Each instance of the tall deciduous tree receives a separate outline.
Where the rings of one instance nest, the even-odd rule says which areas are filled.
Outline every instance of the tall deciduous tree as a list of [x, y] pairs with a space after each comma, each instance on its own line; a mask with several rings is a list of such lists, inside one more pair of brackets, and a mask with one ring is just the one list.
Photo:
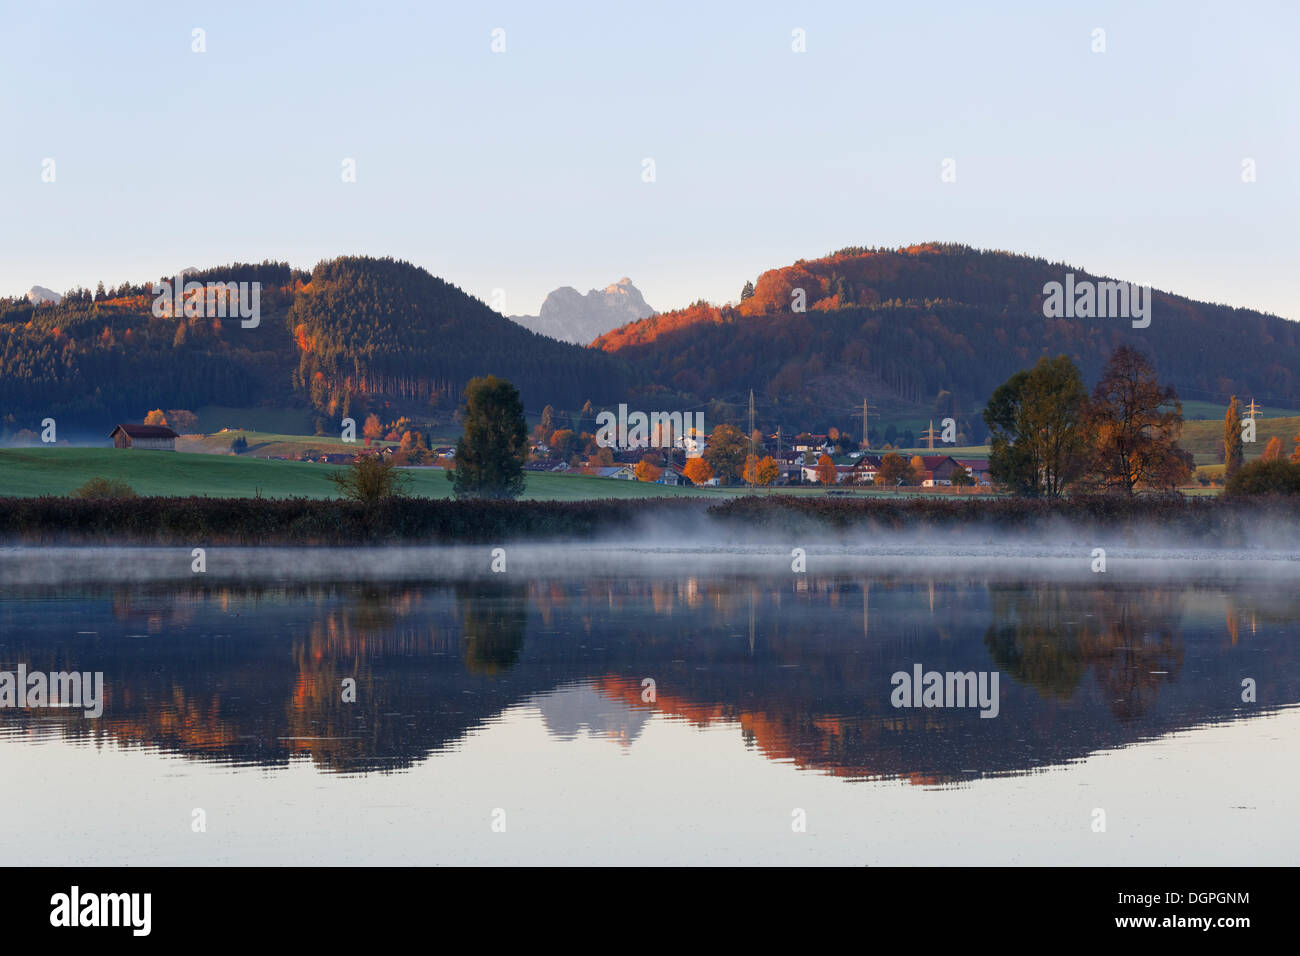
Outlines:
[[823, 485], [833, 485], [837, 483], [838, 473], [833, 459], [828, 455], [822, 454], [817, 461], [816, 470], [818, 481]]
[[703, 485], [713, 477], [713, 470], [705, 459], [697, 456], [688, 458], [683, 470], [684, 475], [695, 485]]
[[550, 434], [548, 442], [552, 455], [557, 458], [567, 460], [577, 449], [576, 437], [571, 429], [558, 429]]
[[397, 470], [393, 462], [376, 453], [364, 453], [355, 457], [348, 467], [334, 472], [329, 476], [345, 498], [368, 504], [372, 504], [390, 497], [403, 495], [407, 477]]
[[1094, 391], [1089, 416], [1089, 429], [1095, 441], [1093, 467], [1097, 479], [1105, 487], [1131, 494], [1137, 487], [1171, 487], [1190, 474], [1190, 456], [1177, 445], [1183, 422], [1180, 402], [1174, 387], [1160, 385], [1154, 368], [1142, 353], [1128, 346], [1121, 346], [1112, 355]]
[[779, 476], [780, 470], [776, 460], [769, 455], [760, 459], [757, 455], [750, 455], [746, 460], [743, 474], [744, 480], [748, 483], [761, 486], [768, 486]]
[[1229, 478], [1242, 466], [1244, 455], [1241, 428], [1241, 407], [1235, 395], [1231, 397], [1224, 421], [1225, 478]]
[[1084, 422], [1088, 407], [1088, 397], [1079, 372], [1067, 356], [1060, 355], [1052, 359], [1042, 356], [1031, 370], [1018, 372], [994, 392], [985, 410], [984, 419], [990, 430], [991, 448], [989, 463], [990, 473], [994, 480], [1022, 495], [1058, 497], [1082, 474], [1087, 461], [1087, 439]]
[[184, 409], [171, 409], [166, 412], [166, 421], [175, 431], [181, 434], [191, 434], [197, 432], [198, 417], [195, 413]]
[[923, 457], [915, 454], [910, 460], [909, 465], [911, 475], [907, 483], [914, 485], [922, 485], [925, 480], [926, 470]]
[[910, 474], [910, 465], [904, 457], [895, 452], [889, 452], [882, 458], [881, 465], [876, 474], [875, 483], [884, 487], [894, 487], [906, 481]]
[[509, 382], [492, 375], [473, 379], [467, 384], [463, 435], [458, 442], [455, 456], [456, 468], [447, 474], [454, 486], [456, 498], [514, 498], [523, 492], [525, 481], [524, 465], [527, 455], [527, 428], [519, 391]]
[[717, 426], [709, 437], [704, 457], [713, 470], [714, 474], [725, 480], [732, 481], [739, 480], [747, 456], [749, 452], [750, 442], [740, 430], [730, 425], [722, 424]]
[[655, 465], [652, 461], [643, 458], [635, 467], [634, 471], [636, 479], [641, 482], [654, 482], [658, 480], [663, 473], [663, 469]]

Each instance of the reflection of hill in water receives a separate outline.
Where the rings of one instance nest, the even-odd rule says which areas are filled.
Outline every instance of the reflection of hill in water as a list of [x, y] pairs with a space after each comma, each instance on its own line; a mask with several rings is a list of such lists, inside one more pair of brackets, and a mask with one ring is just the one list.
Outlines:
[[[185, 589], [132, 588], [99, 593], [29, 592], [0, 606], [0, 666], [104, 671], [107, 701], [103, 719], [0, 710], [0, 734], [22, 731], [147, 745], [197, 758], [275, 766], [301, 753], [326, 770], [361, 772], [406, 768], [525, 702], [538, 709], [550, 734], [565, 740], [585, 731], [631, 746], [653, 713], [698, 724], [734, 722], [746, 742], [771, 758], [847, 777], [897, 776], [919, 782], [953, 782], [977, 773], [1023, 773], [1182, 728], [1256, 713], [1300, 700], [1300, 667], [1293, 632], [1299, 601], [1276, 592], [1160, 586], [996, 585], [807, 577], [778, 583], [734, 578], [626, 581], [475, 583], [433, 588]], [[890, 675], [918, 663], [935, 671], [1001, 671], [1000, 716], [982, 720], [975, 709], [894, 709], [889, 705]], [[1259, 681], [1259, 705], [1240, 703], [1242, 678]], [[357, 679], [357, 703], [342, 703], [343, 679]], [[656, 703], [641, 702], [642, 678], [656, 680]]]

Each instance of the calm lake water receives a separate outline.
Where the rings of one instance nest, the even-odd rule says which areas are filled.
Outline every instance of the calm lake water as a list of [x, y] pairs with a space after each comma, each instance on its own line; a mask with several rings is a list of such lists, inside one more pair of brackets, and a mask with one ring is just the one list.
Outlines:
[[[1294, 864], [1300, 861], [1297, 757], [1300, 753], [1300, 564], [1292, 558], [1224, 562], [1188, 553], [1116, 555], [1106, 574], [1091, 574], [1070, 556], [1020, 553], [810, 556], [807, 573], [790, 573], [788, 553], [713, 555], [650, 549], [630, 564], [623, 550], [533, 549], [503, 574], [471, 572], [485, 552], [408, 551], [363, 558], [286, 553], [208, 552], [206, 574], [190, 574], [188, 551], [0, 552], [0, 670], [104, 672], [104, 715], [95, 720], [71, 710], [0, 708], [0, 853], [7, 864], [401, 863]], [[892, 674], [930, 671], [997, 675], [996, 717], [975, 706], [897, 707]], [[1243, 701], [1243, 681], [1254, 681], [1255, 701]], [[355, 680], [355, 702], [345, 701], [345, 680]]]

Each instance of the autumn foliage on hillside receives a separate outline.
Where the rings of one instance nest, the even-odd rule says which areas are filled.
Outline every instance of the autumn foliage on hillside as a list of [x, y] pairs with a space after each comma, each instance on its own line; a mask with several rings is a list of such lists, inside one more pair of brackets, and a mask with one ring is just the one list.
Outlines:
[[142, 409], [232, 404], [234, 400], [284, 402], [290, 399], [291, 342], [283, 327], [283, 316], [300, 276], [285, 263], [269, 262], [258, 264], [235, 263], [185, 275], [185, 281], [255, 281], [261, 284], [261, 323], [255, 332], [241, 328], [239, 322], [205, 317], [174, 318], [153, 315], [153, 283], [71, 290], [60, 303], [35, 305], [24, 299], [0, 299], [0, 408], [5, 416], [0, 431], [54, 416], [62, 429], [103, 428], [106, 421], [135, 421]]
[[0, 300], [0, 436], [54, 416], [62, 429], [104, 431], [112, 421], [133, 421], [143, 408], [264, 405], [308, 407], [335, 418], [396, 404], [413, 413], [439, 407], [450, 415], [467, 380], [486, 371], [506, 375], [535, 403], [577, 408], [586, 400], [611, 401], [620, 398], [630, 375], [619, 360], [538, 335], [516, 325], [461, 290], [406, 262], [347, 256], [320, 263], [310, 275], [281, 262], [237, 263], [184, 274], [184, 282], [257, 282], [260, 286], [260, 322], [250, 329], [232, 318], [155, 316], [153, 283], [71, 290], [59, 304], [33, 305], [24, 298]]
[[942, 393], [950, 393], [961, 415], [976, 412], [1001, 381], [1045, 355], [1066, 354], [1090, 380], [1099, 374], [1106, 357], [1120, 345], [1134, 345], [1153, 357], [1160, 375], [1186, 397], [1216, 398], [1234, 393], [1267, 396], [1275, 402], [1300, 405], [1300, 324], [1252, 311], [1193, 301], [1156, 291], [1150, 327], [1136, 330], [1126, 318], [1045, 318], [1042, 287], [1073, 273], [1078, 280], [1101, 279], [1064, 263], [960, 246], [933, 243], [891, 250], [852, 248], [762, 273], [736, 305], [713, 306], [703, 302], [627, 325], [597, 339], [592, 347], [624, 356], [645, 379], [700, 400], [740, 401], [751, 387], [787, 407], [832, 408], [840, 415], [864, 395], [896, 405], [935, 406]]

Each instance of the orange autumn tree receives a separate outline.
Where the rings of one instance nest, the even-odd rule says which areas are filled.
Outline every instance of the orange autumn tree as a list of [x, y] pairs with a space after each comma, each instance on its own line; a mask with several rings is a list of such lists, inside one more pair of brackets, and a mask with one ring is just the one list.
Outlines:
[[[1182, 406], [1174, 388], [1160, 385], [1154, 367], [1144, 353], [1128, 346], [1120, 346], [1113, 352], [1093, 392], [1085, 427], [1092, 436], [1094, 477], [1099, 486], [1131, 495], [1139, 488], [1171, 488], [1189, 478], [1193, 467], [1192, 456], [1177, 444], [1183, 425]], [[1225, 419], [1225, 444], [1229, 466], [1224, 475], [1232, 473], [1234, 438], [1237, 467], [1240, 467], [1240, 413], [1234, 396]]]
[[819, 482], [824, 485], [832, 485], [837, 483], [837, 472], [835, 464], [833, 460], [829, 455], [823, 454], [818, 460], [816, 468], [817, 477]]
[[172, 409], [165, 412], [165, 423], [175, 431], [184, 434], [190, 434], [197, 432], [198, 420], [197, 415], [190, 411], [183, 409]]
[[147, 425], [166, 426], [168, 423], [164, 412], [160, 409], [156, 409], [149, 412], [145, 417], [143, 424]]
[[1295, 448], [1291, 456], [1291, 461], [1295, 463], [1300, 463], [1300, 433], [1299, 431], [1293, 440], [1295, 443]]
[[1282, 460], [1284, 452], [1283, 445], [1280, 437], [1274, 436], [1268, 442], [1262, 455], [1262, 459], [1267, 461], [1274, 460]]
[[923, 458], [918, 455], [911, 457], [909, 465], [912, 474], [908, 484], [922, 485], [926, 478], [927, 471], [925, 467]]
[[648, 461], [643, 459], [636, 466], [634, 470], [636, 479], [643, 482], [656, 482], [662, 473], [662, 469]]
[[760, 459], [752, 454], [747, 457], [743, 471], [743, 477], [746, 482], [754, 485], [767, 486], [776, 480], [780, 472], [778, 464], [770, 455]]
[[879, 486], [893, 488], [903, 484], [911, 474], [910, 466], [904, 457], [895, 452], [889, 452], [882, 459], [881, 465], [875, 476], [874, 483]]
[[686, 478], [696, 485], [703, 485], [713, 478], [713, 470], [707, 461], [702, 457], [692, 457], [687, 459], [683, 472]]

